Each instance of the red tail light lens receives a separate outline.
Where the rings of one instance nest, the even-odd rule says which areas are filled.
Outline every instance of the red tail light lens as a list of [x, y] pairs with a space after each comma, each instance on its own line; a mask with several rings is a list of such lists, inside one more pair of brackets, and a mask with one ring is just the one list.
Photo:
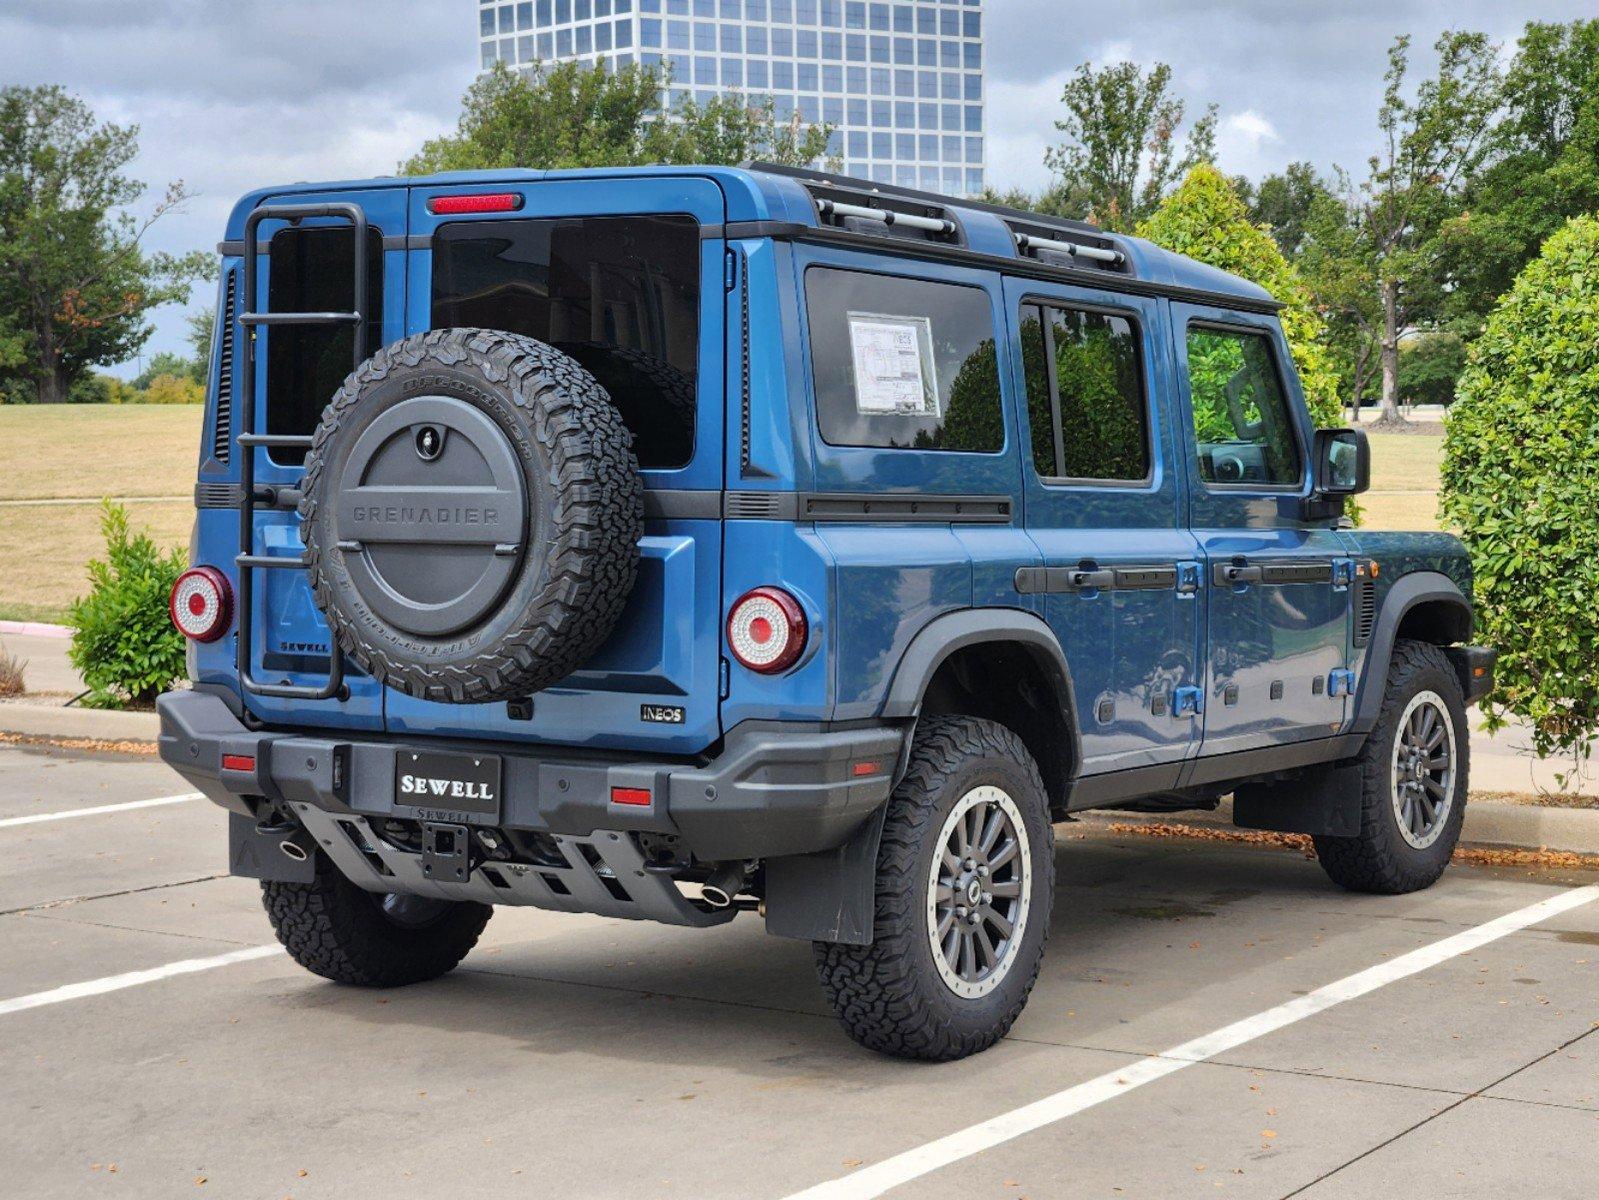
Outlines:
[[744, 666], [759, 673], [772, 674], [785, 670], [798, 660], [805, 647], [807, 636], [807, 622], [799, 602], [784, 590], [773, 587], [759, 587], [745, 594], [732, 607], [727, 622], [727, 640], [734, 657]]
[[232, 611], [231, 589], [225, 576], [215, 568], [201, 565], [184, 572], [174, 584], [169, 601], [169, 611], [173, 623], [184, 636], [194, 641], [206, 643], [217, 641], [227, 629]]
[[440, 196], [432, 198], [428, 203], [429, 211], [436, 215], [453, 215], [518, 211], [522, 206], [523, 196], [514, 193]]

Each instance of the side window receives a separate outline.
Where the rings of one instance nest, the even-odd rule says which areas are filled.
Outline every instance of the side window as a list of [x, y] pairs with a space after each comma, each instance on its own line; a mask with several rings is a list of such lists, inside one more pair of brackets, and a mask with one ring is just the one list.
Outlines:
[[1192, 325], [1187, 334], [1188, 368], [1200, 479], [1209, 484], [1296, 486], [1302, 477], [1300, 450], [1269, 337], [1233, 329]]
[[442, 226], [434, 236], [432, 327], [481, 327], [528, 335], [558, 348], [578, 361], [607, 390], [635, 439], [635, 451], [641, 468], [669, 469], [685, 466], [693, 457], [696, 419], [700, 292], [699, 225], [689, 216], [663, 215], [456, 222]]
[[1103, 482], [1139, 482], [1148, 479], [1150, 468], [1148, 419], [1136, 326], [1120, 315], [1031, 303], [1022, 307], [1021, 334], [1035, 468], [1041, 477]]
[[830, 445], [993, 453], [1002, 450], [1005, 440], [991, 302], [983, 288], [825, 268], [812, 268], [805, 276], [813, 374], [821, 436]]
[[[283, 325], [266, 331], [267, 384], [266, 433], [302, 435], [314, 433], [322, 413], [354, 366], [354, 330], [350, 325]], [[271, 238], [268, 301], [272, 312], [346, 312], [354, 307], [354, 241], [349, 226], [282, 229]], [[381, 234], [369, 229], [368, 269], [369, 353], [380, 346], [383, 320], [383, 256]], [[275, 449], [270, 452], [275, 462], [298, 464], [304, 460], [306, 451]]]

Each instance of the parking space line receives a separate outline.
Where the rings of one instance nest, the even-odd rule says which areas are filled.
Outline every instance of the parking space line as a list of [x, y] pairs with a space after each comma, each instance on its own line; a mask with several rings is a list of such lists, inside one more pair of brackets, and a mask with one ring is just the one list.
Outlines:
[[0, 1016], [69, 1001], [126, 989], [178, 976], [201, 972], [285, 953], [282, 947], [274, 944], [246, 948], [211, 957], [183, 960], [148, 969], [63, 986], [53, 989], [0, 1001]]
[[203, 794], [196, 792], [157, 798], [96, 806], [73, 810], [68, 810], [0, 819], [0, 828], [5, 828], [162, 806], [204, 799]]
[[1132, 1090], [1464, 954], [1560, 914], [1599, 900], [1599, 885], [1572, 889], [1397, 957], [1118, 1070], [1100, 1076], [844, 1176], [791, 1195], [787, 1200], [868, 1200], [939, 1169], [1096, 1106]]

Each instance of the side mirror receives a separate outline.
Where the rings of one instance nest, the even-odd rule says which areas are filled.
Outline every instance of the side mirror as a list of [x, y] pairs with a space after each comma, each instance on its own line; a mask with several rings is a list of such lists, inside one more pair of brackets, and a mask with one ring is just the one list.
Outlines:
[[1362, 493], [1370, 487], [1370, 447], [1365, 431], [1357, 428], [1317, 429], [1314, 439], [1315, 490], [1320, 496], [1341, 497]]

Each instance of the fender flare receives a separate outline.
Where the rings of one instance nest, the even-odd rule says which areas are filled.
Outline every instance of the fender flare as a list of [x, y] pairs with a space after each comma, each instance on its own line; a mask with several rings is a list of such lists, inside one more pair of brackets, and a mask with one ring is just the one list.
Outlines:
[[1463, 618], [1462, 642], [1469, 635], [1472, 625], [1472, 605], [1454, 580], [1439, 571], [1416, 571], [1403, 576], [1393, 584], [1384, 598], [1368, 646], [1350, 732], [1368, 734], [1376, 723], [1382, 704], [1386, 675], [1400, 623], [1407, 613], [1423, 603], [1440, 602], [1459, 611]]
[[913, 638], [902, 655], [880, 711], [882, 718], [893, 720], [913, 720], [919, 715], [925, 691], [942, 664], [957, 650], [988, 642], [1008, 642], [1022, 644], [1042, 669], [1059, 703], [1070, 738], [1070, 762], [1073, 772], [1081, 761], [1080, 731], [1077, 722], [1071, 672], [1058, 638], [1041, 617], [1027, 610], [1003, 608], [973, 608], [945, 614], [928, 623]]

